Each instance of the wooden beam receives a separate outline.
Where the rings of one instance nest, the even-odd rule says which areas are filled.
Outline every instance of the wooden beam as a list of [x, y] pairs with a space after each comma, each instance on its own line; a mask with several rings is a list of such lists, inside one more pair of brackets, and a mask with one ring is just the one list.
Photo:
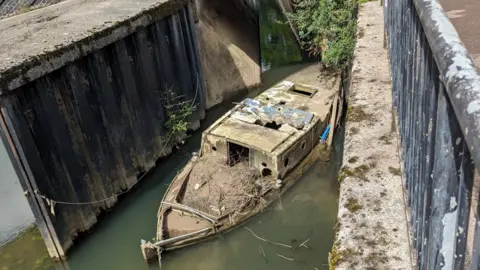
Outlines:
[[190, 233], [167, 239], [160, 241], [157, 242], [152, 245], [154, 245], [158, 247], [161, 247], [167, 245], [172, 244], [176, 242], [182, 241], [187, 239], [201, 234], [212, 230], [214, 228], [206, 228], [204, 229]]
[[185, 211], [196, 215], [209, 221], [213, 224], [217, 223], [218, 222], [218, 218], [210, 215], [201, 211], [182, 204], [165, 202], [162, 202], [162, 204], [165, 204], [171, 206], [173, 210], [174, 209]]
[[328, 146], [331, 146], [333, 142], [333, 139], [335, 130], [337, 114], [338, 100], [338, 95], [339, 94], [335, 95], [334, 100], [332, 107], [332, 111], [330, 121], [330, 133], [328, 137], [328, 141], [327, 142]]

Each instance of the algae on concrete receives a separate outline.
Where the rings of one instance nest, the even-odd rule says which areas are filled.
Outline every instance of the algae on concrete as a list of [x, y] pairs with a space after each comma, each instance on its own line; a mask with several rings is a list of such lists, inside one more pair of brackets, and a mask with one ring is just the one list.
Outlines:
[[31, 226], [14, 240], [1, 247], [0, 248], [0, 270], [34, 269], [36, 270], [47, 269], [51, 269], [52, 263], [49, 258], [49, 255], [44, 243], [43, 239], [37, 227], [35, 226]]
[[330, 269], [413, 269], [409, 245], [408, 223], [404, 212], [406, 208], [403, 198], [402, 181], [399, 170], [400, 158], [397, 146], [396, 128], [392, 128], [392, 106], [391, 87], [385, 83], [390, 81], [387, 53], [381, 41], [384, 32], [383, 8], [378, 1], [362, 4], [359, 9], [358, 24], [359, 31], [350, 81], [351, 85], [348, 92], [349, 109], [347, 113], [345, 147], [343, 162], [344, 166], [339, 175], [340, 191], [338, 219], [340, 225], [330, 257]]

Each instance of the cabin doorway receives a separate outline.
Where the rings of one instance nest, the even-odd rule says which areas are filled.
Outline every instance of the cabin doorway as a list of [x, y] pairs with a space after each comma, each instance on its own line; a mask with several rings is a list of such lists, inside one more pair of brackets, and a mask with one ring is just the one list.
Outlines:
[[243, 162], [249, 162], [249, 148], [245, 147], [242, 146], [234, 143], [228, 142], [228, 161], [227, 161], [230, 166], [233, 166], [238, 163]]

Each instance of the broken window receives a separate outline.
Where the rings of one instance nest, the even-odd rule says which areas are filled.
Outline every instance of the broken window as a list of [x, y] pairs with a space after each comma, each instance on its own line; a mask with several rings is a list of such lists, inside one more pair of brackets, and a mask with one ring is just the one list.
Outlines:
[[243, 162], [247, 162], [248, 164], [249, 158], [249, 148], [230, 142], [228, 142], [228, 161], [227, 161], [230, 166], [233, 166], [238, 163]]
[[314, 89], [299, 85], [295, 85], [288, 90], [290, 92], [291, 92], [302, 95], [309, 97], [310, 97], [315, 94], [316, 90]]
[[272, 129], [278, 130], [282, 125], [277, 124], [275, 121], [271, 121], [273, 122], [269, 122], [265, 124], [265, 127]]
[[272, 171], [268, 168], [264, 168], [261, 173], [262, 177], [270, 176], [272, 173]]

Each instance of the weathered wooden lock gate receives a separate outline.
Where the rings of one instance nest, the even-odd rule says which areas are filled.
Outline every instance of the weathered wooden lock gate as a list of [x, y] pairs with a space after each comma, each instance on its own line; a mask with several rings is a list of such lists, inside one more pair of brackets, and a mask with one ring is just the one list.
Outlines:
[[[149, 1], [157, 5], [142, 9], [136, 16], [117, 24], [113, 22], [96, 33], [84, 38], [73, 37], [69, 44], [61, 44], [53, 51], [45, 51], [34, 57], [12, 56], [13, 60], [4, 62], [0, 67], [1, 136], [8, 150], [48, 248], [51, 258], [63, 258], [79, 232], [86, 231], [95, 223], [99, 212], [113, 206], [119, 192], [127, 190], [137, 182], [137, 177], [154, 166], [157, 159], [170, 151], [172, 140], [167, 140], [164, 124], [167, 119], [164, 96], [167, 89], [186, 100], [193, 100], [197, 110], [189, 120], [196, 123], [205, 116], [204, 88], [195, 36], [192, 11], [187, 1]], [[76, 1], [68, 3], [87, 18], [92, 18], [89, 10], [96, 7], [83, 7]], [[56, 29], [51, 30], [53, 36], [45, 36], [43, 42], [54, 42]], [[35, 35], [38, 30], [32, 27], [30, 35]]]

